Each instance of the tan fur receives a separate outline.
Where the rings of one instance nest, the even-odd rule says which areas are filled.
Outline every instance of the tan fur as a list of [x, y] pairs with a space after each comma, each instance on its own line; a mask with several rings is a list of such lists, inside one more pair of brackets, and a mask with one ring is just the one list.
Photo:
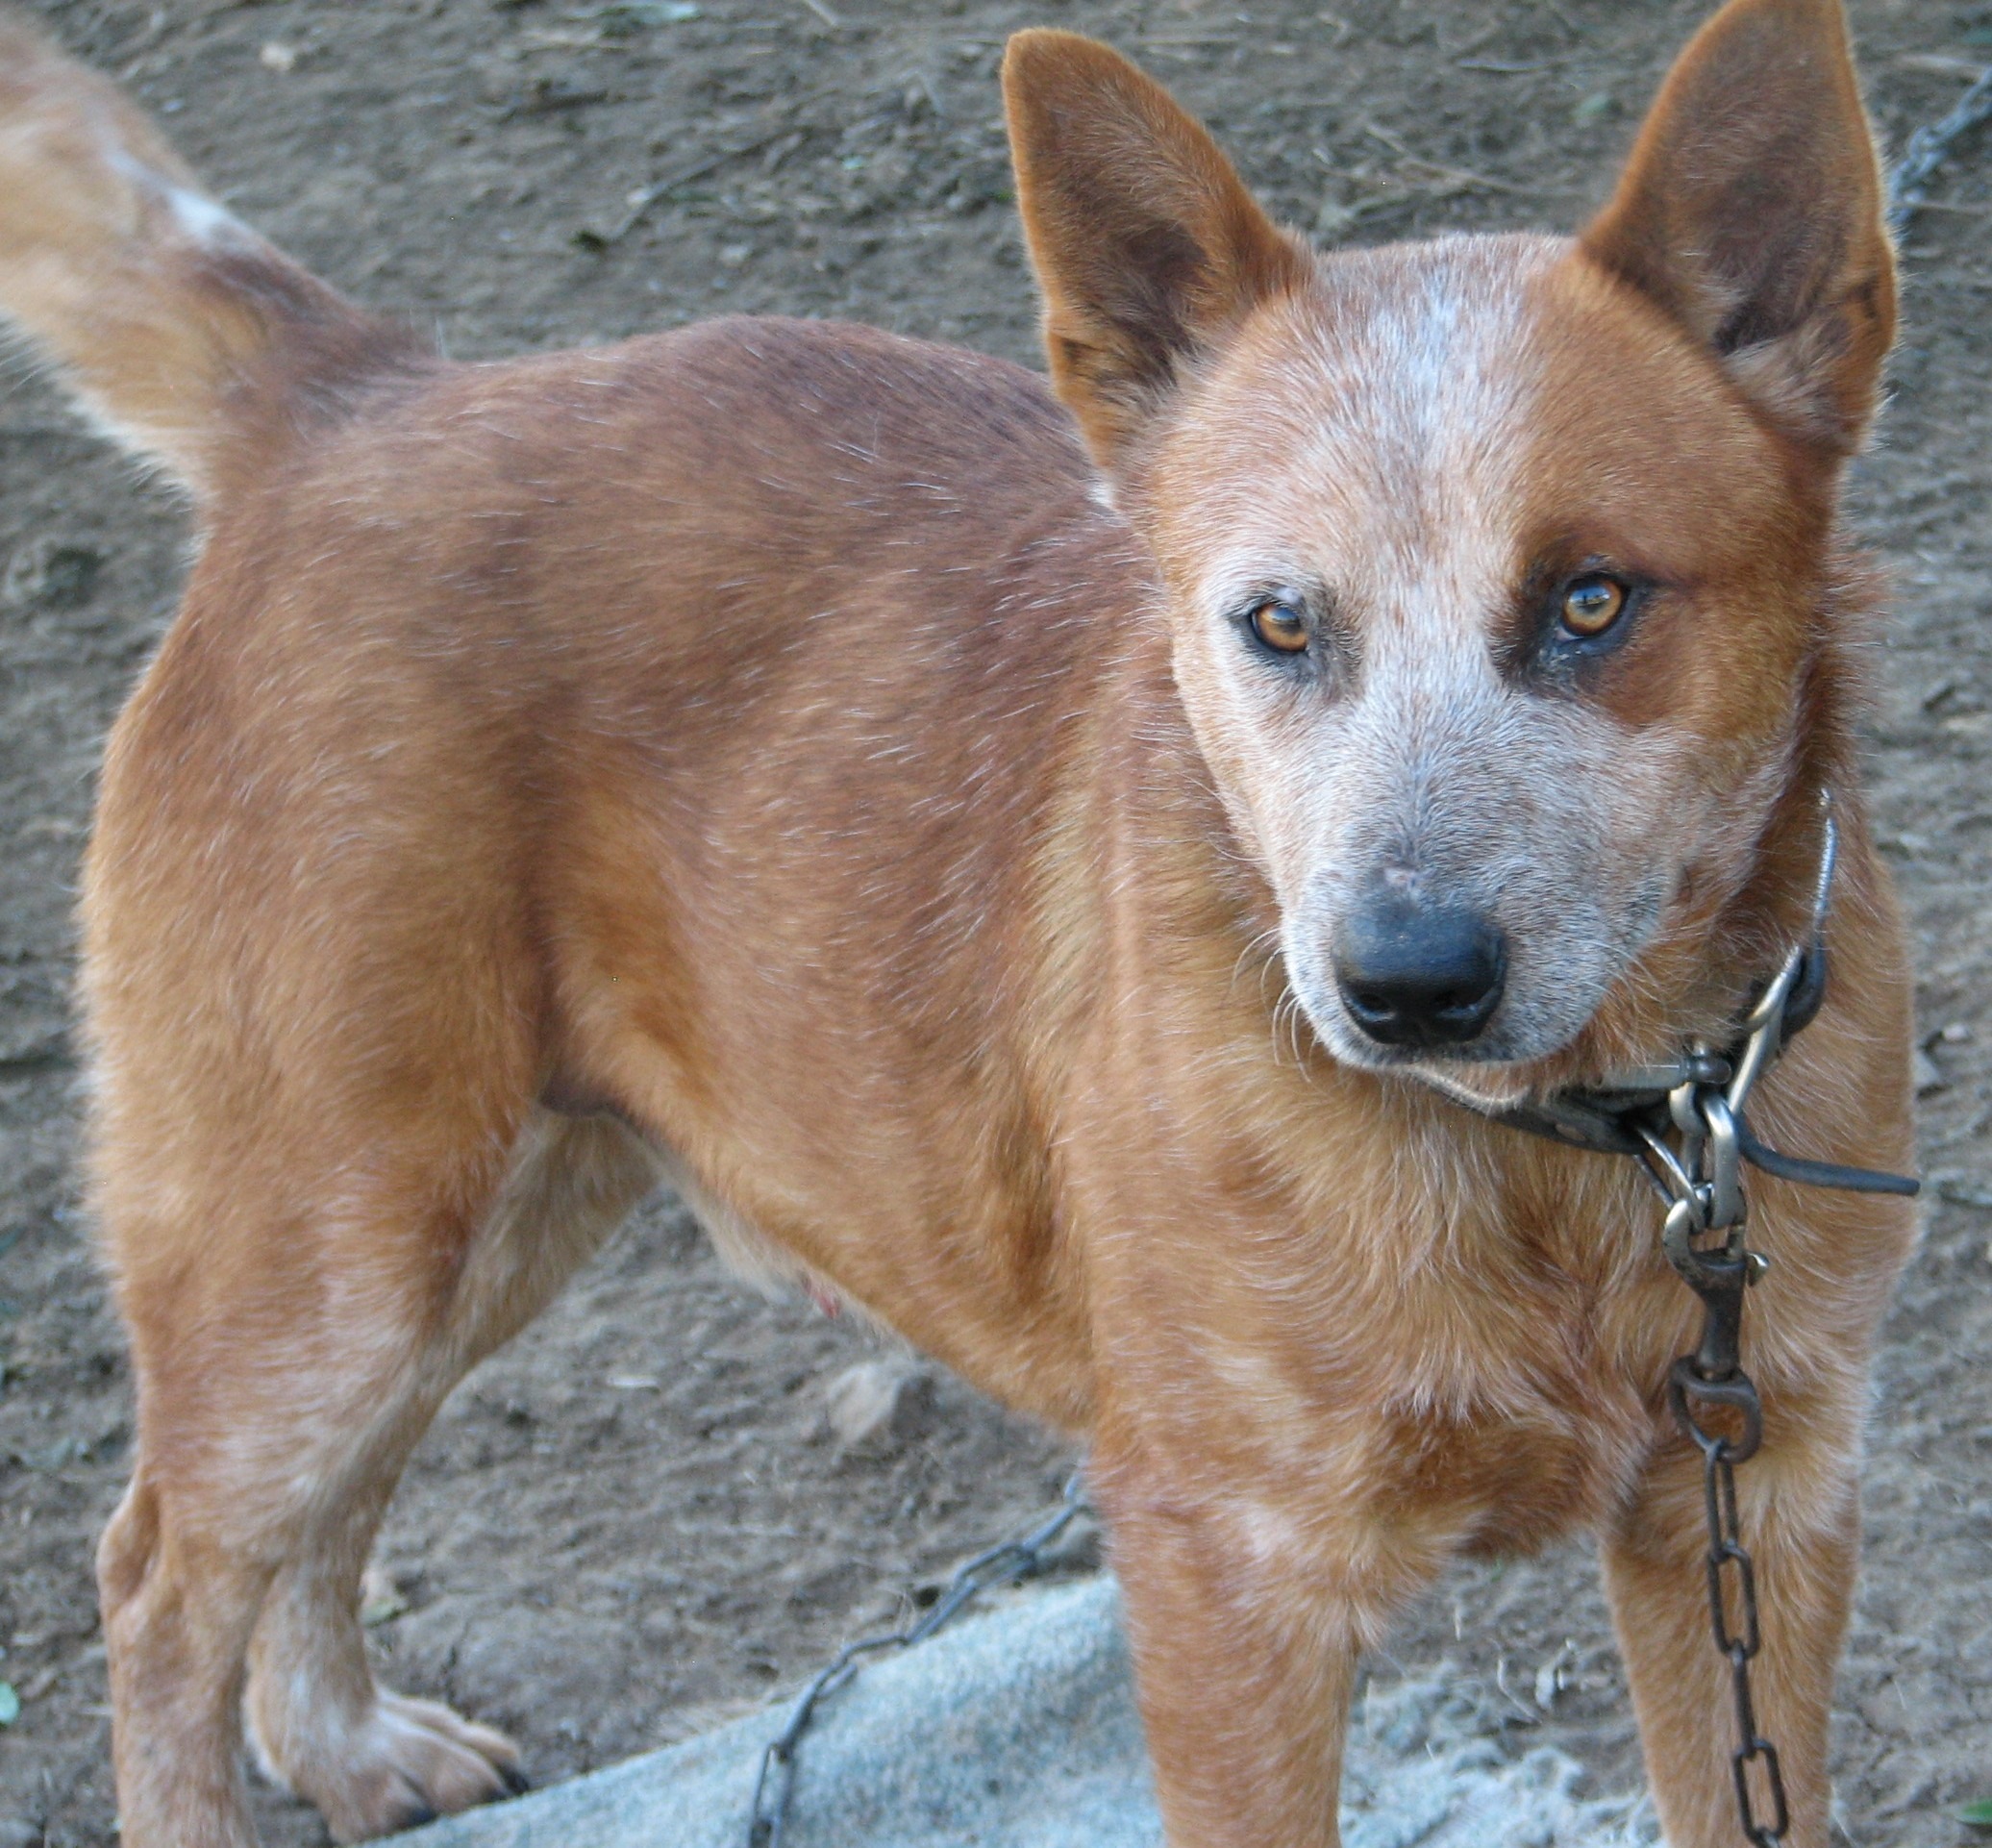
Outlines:
[[[1760, 1091], [1761, 1131], [1811, 1154], [1898, 1167], [1910, 1158], [1906, 957], [1852, 766], [1869, 581], [1836, 537], [1837, 470], [1871, 414], [1893, 308], [1867, 133], [1831, 0], [1734, 0], [1682, 60], [1608, 212], [1583, 240], [1478, 238], [1317, 260], [1265, 219], [1200, 127], [1103, 46], [1022, 34], [1005, 71], [1021, 190], [1059, 391], [1004, 363], [846, 326], [733, 319], [602, 351], [472, 367], [425, 359], [258, 244], [187, 250], [172, 159], [100, 84], [21, 36], [0, 99], [0, 303], [201, 492], [202, 548], [182, 613], [112, 738], [84, 896], [97, 1203], [139, 1381], [136, 1472], [101, 1552], [124, 1839], [134, 1848], [246, 1848], [240, 1711], [263, 1757], [350, 1840], [502, 1792], [513, 1754], [495, 1734], [374, 1687], [352, 1612], [369, 1540], [404, 1457], [451, 1382], [528, 1319], [662, 1168], [722, 1234], [858, 1305], [1005, 1399], [1087, 1439], [1123, 1584], [1159, 1793], [1174, 1848], [1321, 1848], [1333, 1842], [1340, 1742], [1356, 1655], [1447, 1558], [1600, 1531], [1658, 1804], [1675, 1848], [1731, 1843], [1725, 1674], [1706, 1639], [1697, 1460], [1669, 1428], [1661, 1387], [1695, 1318], [1658, 1252], [1654, 1203], [1626, 1169], [1468, 1116], [1417, 1080], [1512, 1096], [1717, 1037], [1804, 926], [1827, 788], [1843, 831], [1828, 1008]], [[1869, 1344], [1913, 1223], [1905, 1206], [1755, 1180], [1751, 1235], [1774, 1266], [1754, 1298], [1745, 1358], [1766, 1397], [1767, 1450], [1738, 1477], [1767, 1608], [1758, 1707], [1793, 1790], [1793, 1848], [1825, 1848], [1827, 1714], [1857, 1544], [1855, 1480]], [[1395, 854], [1497, 907], [1514, 949], [1510, 996], [1478, 1043], [1419, 1061], [1364, 1042], [1323, 976], [1353, 883]], [[1651, 587], [1625, 645], [1558, 679], [1538, 662], [1540, 586], [1602, 557]], [[1317, 599], [1312, 678], [1277, 680], [1235, 618], [1268, 576]], [[1776, 196], [1681, 151], [1727, 144], [1742, 62], [1783, 164]], [[1743, 213], [1763, 260], [1714, 271], [1677, 244], [1717, 253]]]

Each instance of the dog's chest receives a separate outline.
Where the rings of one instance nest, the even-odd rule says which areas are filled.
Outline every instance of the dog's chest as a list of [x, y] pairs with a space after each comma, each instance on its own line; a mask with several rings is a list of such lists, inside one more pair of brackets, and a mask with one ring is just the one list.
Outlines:
[[1390, 1407], [1379, 1422], [1373, 1492], [1382, 1505], [1413, 1510], [1449, 1536], [1451, 1546], [1475, 1555], [1531, 1552], [1573, 1530], [1597, 1524], [1620, 1499], [1642, 1453], [1647, 1421], [1626, 1395], [1592, 1391], [1581, 1396], [1547, 1392], [1536, 1407], [1468, 1405], [1458, 1411]]
[[1656, 1425], [1644, 1382], [1667, 1338], [1665, 1300], [1638, 1286], [1620, 1295], [1536, 1263], [1466, 1265], [1425, 1262], [1366, 1279], [1345, 1273], [1333, 1292], [1297, 1285], [1259, 1296], [1257, 1329], [1203, 1322], [1201, 1389], [1220, 1403], [1171, 1408], [1203, 1429], [1179, 1454], [1226, 1455], [1257, 1481], [1222, 1471], [1247, 1499], [1319, 1538], [1332, 1556], [1380, 1552], [1433, 1563], [1454, 1553], [1523, 1553], [1610, 1517], [1646, 1461]]
[[1614, 1336], [1622, 1308], [1570, 1279], [1460, 1279], [1442, 1275], [1399, 1280], [1389, 1306], [1377, 1305], [1355, 1415], [1365, 1428], [1363, 1496], [1381, 1510], [1399, 1510], [1449, 1536], [1451, 1545], [1472, 1552], [1524, 1552], [1606, 1515], [1643, 1461], [1654, 1425], [1633, 1367]]

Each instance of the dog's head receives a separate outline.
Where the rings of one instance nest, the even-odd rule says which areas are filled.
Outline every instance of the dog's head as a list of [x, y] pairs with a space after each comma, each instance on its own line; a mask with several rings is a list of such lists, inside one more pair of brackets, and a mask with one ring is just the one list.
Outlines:
[[1878, 171], [1837, 0], [1733, 0], [1697, 37], [1667, 81], [1610, 204], [1581, 238], [1470, 237], [1320, 257], [1270, 223], [1204, 130], [1116, 53], [1069, 34], [1025, 33], [1012, 41], [1004, 75], [1023, 218], [1041, 287], [1053, 379], [1163, 573], [1179, 693], [1236, 830], [1276, 894], [1288, 980], [1321, 1039], [1354, 1063], [1419, 1063], [1498, 1094], [1600, 1032], [1601, 1010], [1625, 1016], [1605, 1045], [1631, 1046], [1674, 946], [1707, 934], [1755, 879], [1780, 814], [1817, 842], [1812, 730], [1835, 695], [1834, 517], [1840, 466], [1864, 437], [1894, 325], [1894, 274]]

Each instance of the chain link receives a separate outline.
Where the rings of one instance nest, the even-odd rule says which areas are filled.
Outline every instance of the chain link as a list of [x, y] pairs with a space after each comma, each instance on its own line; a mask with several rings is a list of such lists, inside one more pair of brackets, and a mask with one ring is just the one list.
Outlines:
[[[1780, 1052], [1787, 1006], [1802, 978], [1805, 951], [1794, 952], [1748, 1016], [1744, 1042], [1717, 1081], [1690, 1080], [1669, 1095], [1668, 1114], [1678, 1146], [1656, 1129], [1644, 1130], [1646, 1172], [1669, 1202], [1661, 1241], [1668, 1259], [1704, 1304], [1704, 1325], [1698, 1350], [1678, 1360], [1669, 1376], [1668, 1401], [1679, 1428], [1702, 1451], [1707, 1548], [1705, 1563], [1712, 1637], [1729, 1669], [1738, 1743], [1730, 1758], [1742, 1836], [1753, 1848], [1781, 1848], [1790, 1824], [1779, 1751], [1758, 1726], [1751, 1672], [1763, 1645], [1755, 1561], [1742, 1540], [1734, 1467], [1755, 1456], [1762, 1440], [1762, 1407], [1757, 1389], [1739, 1362], [1745, 1294], [1767, 1266], [1745, 1243], [1746, 1202], [1742, 1182], [1745, 1104], [1755, 1083]], [[1709, 1428], [1700, 1416], [1715, 1410], [1740, 1420], [1740, 1436]], [[1834, 842], [1829, 818], [1820, 906], [1831, 875]], [[1717, 1246], [1697, 1242], [1712, 1233], [1722, 1236]]]
[[[1731, 1113], [1729, 1100], [1719, 1091], [1697, 1086], [1692, 1108], [1701, 1112], [1706, 1134], [1682, 1136], [1685, 1146], [1700, 1149], [1690, 1164], [1676, 1160], [1661, 1170], [1688, 1183], [1670, 1208], [1664, 1247], [1706, 1308], [1699, 1349], [1676, 1361], [1669, 1378], [1669, 1400], [1676, 1422], [1702, 1453], [1707, 1550], [1705, 1561], [1712, 1638], [1729, 1667], [1738, 1742], [1730, 1759], [1743, 1837], [1755, 1848], [1780, 1848], [1788, 1829], [1788, 1811], [1778, 1750], [1758, 1726], [1750, 1671], [1763, 1645], [1755, 1561], [1742, 1541], [1734, 1468], [1756, 1454], [1762, 1439], [1762, 1407], [1755, 1386], [1738, 1362], [1744, 1294], [1762, 1269], [1762, 1260], [1742, 1243], [1744, 1204], [1737, 1176], [1732, 1196], [1708, 1173], [1725, 1161], [1717, 1124]], [[1697, 1414], [1717, 1409], [1741, 1419], [1741, 1436], [1711, 1429]], [[1724, 1231], [1725, 1244], [1711, 1250], [1695, 1245], [1696, 1234]]]
[[[1763, 1645], [1755, 1561], [1742, 1541], [1734, 1467], [1756, 1454], [1762, 1439], [1762, 1407], [1755, 1386], [1738, 1362], [1744, 1292], [1760, 1273], [1762, 1261], [1742, 1244], [1741, 1197], [1735, 1202], [1736, 1218], [1727, 1229], [1710, 1225], [1707, 1205], [1717, 1190], [1704, 1180], [1669, 1211], [1669, 1229], [1726, 1230], [1727, 1244], [1712, 1251], [1695, 1247], [1688, 1230], [1667, 1244], [1670, 1258], [1682, 1251], [1681, 1274], [1705, 1303], [1704, 1330], [1698, 1350], [1678, 1360], [1669, 1377], [1669, 1400], [1678, 1426], [1702, 1451], [1707, 1550], [1705, 1561], [1712, 1637], [1729, 1667], [1738, 1742], [1730, 1759], [1743, 1837], [1755, 1848], [1780, 1848], [1788, 1829], [1788, 1811], [1778, 1750], [1758, 1726], [1750, 1671]], [[1698, 1415], [1717, 1409], [1741, 1418], [1740, 1437], [1708, 1428]], [[1767, 1803], [1758, 1805], [1758, 1783]]]
[[1911, 136], [1903, 155], [1889, 176], [1889, 217], [1891, 228], [1899, 234], [1905, 230], [1916, 211], [1925, 203], [1928, 184], [1947, 157], [1953, 144], [1977, 124], [1992, 117], [1992, 69], [1987, 69], [1969, 87], [1953, 110], [1937, 122], [1921, 127]]
[[[1755, 1848], [1780, 1848], [1789, 1829], [1789, 1814], [1778, 1748], [1758, 1729], [1750, 1671], [1763, 1645], [1754, 1561], [1741, 1540], [1731, 1439], [1700, 1427], [1676, 1395], [1677, 1415], [1703, 1453], [1705, 1508], [1709, 1545], [1706, 1562], [1712, 1634], [1718, 1650], [1729, 1665], [1739, 1743], [1730, 1757], [1743, 1836]], [[1752, 1766], [1758, 1766], [1769, 1812], [1760, 1814]], [[1731, 1384], [1749, 1387], [1748, 1378], [1739, 1372]], [[1732, 1627], [1731, 1613], [1732, 1600], [1738, 1622]]]
[[934, 1604], [897, 1630], [860, 1639], [845, 1647], [805, 1688], [782, 1732], [764, 1749], [755, 1786], [746, 1835], [746, 1848], [782, 1848], [797, 1772], [797, 1752], [822, 1703], [853, 1679], [866, 1657], [921, 1643], [948, 1624], [980, 1595], [1040, 1574], [1046, 1567], [1046, 1552], [1079, 1516], [1089, 1511], [1083, 1496], [1083, 1474], [1077, 1471], [1066, 1482], [1058, 1507], [1019, 1536], [1001, 1541], [964, 1562], [952, 1576]]

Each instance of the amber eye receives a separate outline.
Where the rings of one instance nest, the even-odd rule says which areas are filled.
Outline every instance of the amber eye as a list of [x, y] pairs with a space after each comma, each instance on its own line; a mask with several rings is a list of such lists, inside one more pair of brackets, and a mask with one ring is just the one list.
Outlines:
[[1600, 574], [1589, 574], [1572, 581], [1563, 591], [1559, 612], [1562, 627], [1577, 637], [1589, 638], [1602, 635], [1619, 619], [1628, 603], [1628, 588], [1616, 580]]
[[1253, 610], [1249, 619], [1254, 635], [1267, 648], [1282, 654], [1297, 654], [1307, 649], [1309, 639], [1306, 618], [1302, 611], [1292, 603], [1273, 597], [1261, 603]]

